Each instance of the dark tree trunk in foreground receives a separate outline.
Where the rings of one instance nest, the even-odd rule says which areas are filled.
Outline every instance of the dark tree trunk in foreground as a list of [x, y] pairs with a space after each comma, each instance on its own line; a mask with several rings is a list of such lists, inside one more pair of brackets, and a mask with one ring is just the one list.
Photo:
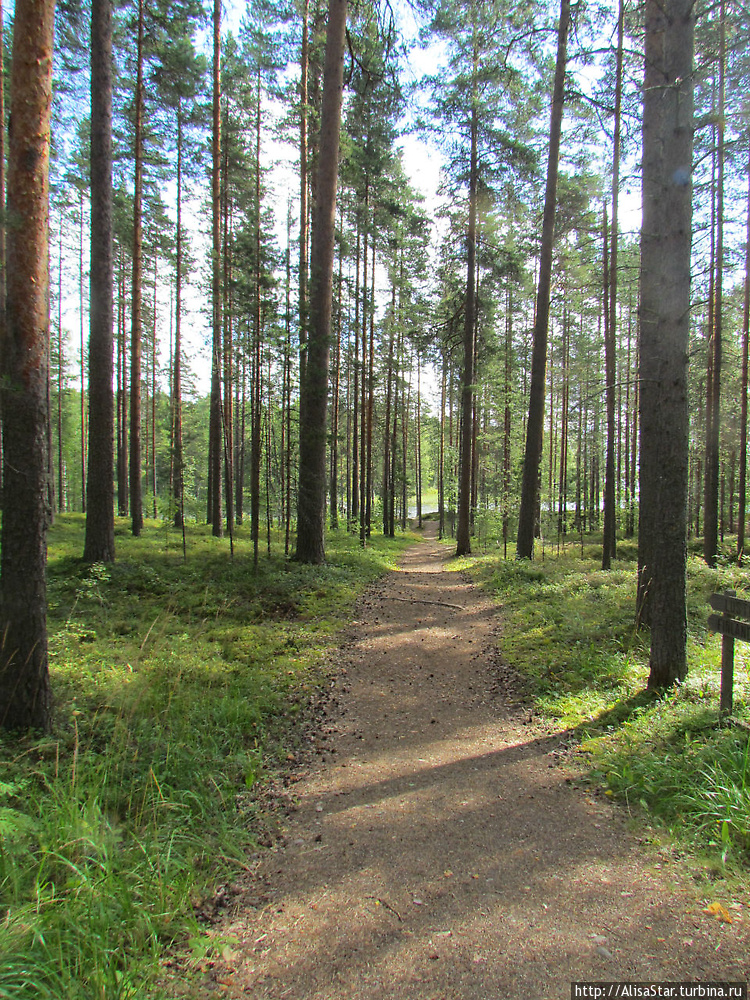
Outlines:
[[310, 264], [310, 304], [306, 374], [300, 401], [300, 468], [298, 490], [297, 559], [306, 563], [321, 564], [325, 558], [325, 509], [327, 474], [326, 457], [328, 376], [330, 347], [336, 198], [347, 6], [347, 0], [329, 0], [318, 166]]
[[533, 343], [529, 409], [523, 470], [521, 503], [517, 539], [517, 558], [533, 558], [534, 532], [538, 500], [539, 469], [541, 460], [544, 412], [545, 376], [550, 305], [552, 262], [560, 138], [563, 112], [568, 29], [570, 20], [570, 0], [561, 0], [555, 77], [551, 112], [549, 150], [541, 248], [536, 317]]
[[89, 448], [87, 492], [87, 509], [84, 560], [91, 562], [112, 562], [115, 557], [114, 526], [114, 453], [113, 436], [114, 414], [113, 371], [112, 147], [111, 138], [112, 96], [112, 0], [93, 0], [91, 22], [91, 253], [89, 372]]
[[7, 304], [2, 363], [4, 474], [0, 600], [0, 724], [8, 729], [49, 728], [50, 702], [46, 622], [46, 534], [51, 513], [48, 488], [47, 388], [49, 335], [48, 292], [48, 184], [54, 7], [52, 0], [18, 0], [15, 6], [7, 192], [8, 231]]
[[643, 217], [641, 238], [640, 397], [641, 436], [640, 469], [639, 605], [648, 600], [651, 640], [649, 687], [664, 687], [686, 676], [686, 557], [689, 425], [687, 385], [692, 207], [693, 83], [693, 0], [648, 0], [646, 11], [646, 35], [643, 128]]

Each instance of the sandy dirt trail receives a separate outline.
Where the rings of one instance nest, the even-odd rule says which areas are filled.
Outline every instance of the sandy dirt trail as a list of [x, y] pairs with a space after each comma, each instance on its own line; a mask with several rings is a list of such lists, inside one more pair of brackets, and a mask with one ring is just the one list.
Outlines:
[[331, 750], [294, 786], [298, 802], [281, 846], [267, 855], [240, 885], [217, 931], [230, 941], [222, 960], [209, 970], [200, 996], [253, 997], [262, 1000], [554, 1000], [570, 997], [572, 981], [748, 980], [750, 918], [740, 900], [723, 900], [733, 920], [726, 924], [703, 912], [707, 901], [678, 863], [660, 857], [629, 832], [625, 809], [571, 784], [571, 767], [559, 764], [560, 737], [536, 730], [492, 692], [497, 659], [492, 641], [502, 613], [458, 573], [445, 571], [450, 552], [430, 537], [407, 551], [400, 569], [376, 584], [360, 602], [342, 653], [334, 699], [339, 705], [322, 725], [332, 731]]

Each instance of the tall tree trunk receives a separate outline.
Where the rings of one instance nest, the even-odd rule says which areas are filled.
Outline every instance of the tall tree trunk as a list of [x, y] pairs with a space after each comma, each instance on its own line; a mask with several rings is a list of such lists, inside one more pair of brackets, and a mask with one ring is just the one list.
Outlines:
[[647, 595], [651, 628], [650, 687], [662, 688], [684, 677], [687, 671], [686, 558], [689, 426], [687, 374], [690, 298], [690, 260], [692, 217], [693, 69], [693, 0], [647, 0], [643, 127], [643, 217], [641, 239], [640, 409], [641, 421], [640, 473], [639, 602]]
[[564, 87], [567, 56], [567, 41], [570, 18], [570, 0], [562, 0], [558, 29], [556, 68], [551, 113], [546, 189], [540, 253], [540, 266], [533, 345], [529, 408], [523, 469], [522, 490], [517, 539], [517, 554], [519, 558], [533, 558], [535, 521], [537, 512], [539, 471], [542, 451], [545, 375], [550, 304], [554, 229], [560, 140], [564, 100]]
[[259, 551], [260, 497], [262, 450], [262, 404], [261, 387], [262, 381], [261, 358], [262, 332], [262, 275], [261, 252], [261, 162], [260, 158], [261, 146], [261, 106], [260, 69], [258, 69], [257, 87], [255, 180], [255, 217], [254, 221], [256, 261], [253, 336], [253, 359], [252, 366], [253, 376], [251, 398], [251, 469], [250, 478], [251, 508], [251, 534], [253, 542], [254, 566], [258, 565]]
[[222, 327], [221, 276], [221, 0], [214, 0], [213, 16], [212, 125], [212, 355], [209, 424], [209, 467], [208, 471], [209, 489], [208, 520], [212, 527], [212, 534], [219, 538], [223, 533], [221, 495], [222, 443], [221, 358]]
[[133, 535], [139, 536], [143, 526], [142, 482], [141, 469], [141, 370], [142, 348], [142, 289], [143, 267], [142, 263], [143, 247], [142, 216], [143, 184], [143, 127], [144, 105], [143, 62], [144, 32], [144, 0], [139, 0], [138, 13], [137, 64], [134, 153], [135, 165], [132, 275], [131, 318], [130, 430], [130, 455], [129, 472], [131, 523]]
[[156, 436], [156, 363], [157, 357], [158, 275], [158, 254], [155, 250], [154, 261], [154, 281], [152, 307], [151, 353], [150, 376], [150, 425], [149, 430], [150, 458], [150, 467], [152, 491], [152, 515], [155, 520], [158, 514], [157, 495]]
[[300, 398], [300, 467], [298, 489], [297, 559], [305, 563], [319, 564], [325, 561], [325, 525], [327, 406], [337, 185], [347, 6], [347, 0], [329, 0], [319, 151], [310, 265], [311, 275], [310, 318], [306, 375]]
[[251, 463], [250, 478], [251, 528], [254, 558], [254, 565], [258, 565], [259, 553], [260, 507], [262, 447], [262, 382], [263, 378], [261, 364], [262, 316], [260, 298], [260, 275], [256, 272], [256, 293], [251, 365], [251, 436], [250, 459]]
[[503, 477], [502, 484], [503, 506], [502, 514], [503, 518], [503, 554], [506, 559], [509, 532], [511, 471], [511, 446], [512, 412], [511, 386], [512, 370], [512, 361], [513, 301], [512, 286], [509, 281], [506, 296], [506, 310], [504, 360], [504, 411], [503, 434]]
[[115, 557], [114, 524], [114, 482], [113, 305], [113, 256], [112, 129], [112, 0], [92, 0], [91, 29], [91, 261], [89, 371], [89, 451], [87, 492], [88, 506], [83, 560], [90, 562], [112, 562]]
[[631, 538], [634, 530], [632, 523], [632, 513], [630, 503], [630, 470], [631, 466], [630, 447], [632, 432], [632, 424], [634, 420], [634, 410], [632, 404], [631, 386], [632, 376], [632, 344], [631, 331], [632, 303], [630, 303], [628, 313], [627, 353], [626, 360], [626, 376], [624, 446], [624, 495], [625, 517], [625, 534], [627, 538]]
[[361, 233], [359, 213], [357, 213], [357, 233], [355, 259], [355, 276], [354, 297], [355, 309], [353, 338], [354, 344], [352, 402], [352, 430], [350, 446], [351, 462], [351, 503], [349, 511], [349, 520], [350, 530], [354, 530], [359, 518], [359, 379], [360, 372], [359, 357], [359, 318], [360, 300], [359, 293], [360, 271]]
[[750, 347], [750, 157], [748, 163], [748, 187], [746, 233], [746, 246], [744, 292], [742, 351], [742, 373], [740, 433], [738, 523], [737, 556], [739, 565], [743, 564], [746, 532], [747, 457], [748, 411], [748, 375]]
[[399, 353], [402, 359], [403, 383], [401, 404], [401, 442], [402, 446], [401, 453], [402, 472], [401, 483], [401, 528], [404, 532], [407, 528], [408, 506], [408, 468], [409, 416], [411, 405], [411, 380], [406, 378], [406, 367], [403, 361], [403, 335], [401, 337]]
[[[235, 521], [234, 498], [234, 378], [234, 320], [231, 297], [232, 239], [230, 212], [228, 150], [225, 146], [222, 158], [223, 165], [222, 174], [222, 264], [223, 274], [222, 303], [223, 307], [222, 332], [223, 339], [222, 358], [223, 403], [222, 410], [222, 435], [226, 526], [230, 537], [230, 545], [233, 545]], [[260, 115], [260, 82], [258, 78], [258, 119]]]
[[616, 446], [615, 435], [615, 418], [617, 319], [619, 204], [619, 179], [620, 167], [624, 16], [624, 0], [619, 0], [616, 66], [612, 190], [612, 226], [608, 281], [609, 299], [608, 322], [605, 334], [605, 359], [607, 424], [602, 569], [610, 569], [612, 560], [616, 557], [616, 488], [615, 459]]
[[372, 457], [374, 410], [374, 340], [375, 318], [375, 301], [376, 241], [373, 232], [372, 243], [370, 307], [369, 320], [369, 339], [367, 417], [366, 464], [365, 489], [366, 494], [365, 513], [366, 535], [369, 539], [371, 533], [372, 495]]
[[640, 386], [638, 375], [640, 368], [640, 351], [637, 343], [634, 367], [635, 376], [632, 408], [633, 414], [631, 431], [630, 468], [629, 521], [629, 533], [631, 537], [635, 534], [636, 526], [637, 463], [638, 459], [638, 443], [640, 427], [639, 423], [640, 401]]
[[79, 312], [80, 397], [79, 401], [80, 423], [80, 460], [81, 482], [81, 511], [85, 514], [87, 509], [86, 498], [87, 437], [86, 422], [86, 373], [85, 350], [85, 337], [84, 252], [84, 190], [82, 185], [79, 194]]
[[[461, 387], [461, 462], [459, 482], [457, 536], [456, 555], [461, 556], [471, 553], [471, 497], [473, 454], [474, 349], [475, 339], [476, 286], [475, 287], [478, 174], [478, 110], [476, 104], [476, 81], [472, 98], [470, 167], [469, 184], [469, 214], [467, 234], [467, 273], [465, 304], [463, 348], [463, 369]], [[478, 61], [478, 52], [475, 45], [474, 56], [474, 74], [476, 79]]]
[[49, 164], [54, 12], [53, 0], [17, 0], [14, 17], [7, 192], [7, 210], [14, 223], [7, 231], [7, 297], [2, 351], [3, 501], [0, 588], [0, 725], [10, 730], [48, 729], [51, 713], [46, 624], [46, 536], [50, 516], [48, 485], [48, 350], [49, 346], [48, 259]]
[[340, 395], [341, 367], [342, 305], [343, 287], [343, 255], [341, 251], [339, 255], [338, 292], [337, 299], [335, 353], [332, 392], [330, 483], [330, 525], [332, 530], [338, 530], [338, 508], [339, 504], [338, 489]]
[[177, 215], [175, 241], [175, 314], [173, 372], [173, 383], [172, 387], [173, 399], [173, 480], [174, 526], [178, 529], [184, 528], [184, 469], [182, 411], [182, 335], [181, 330], [182, 308], [182, 259], [183, 255], [182, 234], [182, 173], [183, 117], [181, 100], [179, 100], [177, 110]]
[[120, 272], [118, 284], [118, 341], [117, 345], [118, 357], [118, 414], [119, 426], [117, 459], [118, 495], [118, 514], [125, 518], [129, 511], [129, 464], [128, 413], [129, 409], [127, 353], [126, 310], [126, 276], [123, 250], [120, 246]]
[[421, 361], [418, 349], [416, 353], [417, 369], [417, 378], [415, 444], [415, 492], [417, 525], [420, 530], [423, 526], [422, 521], [422, 462], [421, 437]]
[[613, 275], [609, 259], [607, 213], [605, 204], [603, 215], [603, 236], [604, 318], [606, 419], [607, 431], [606, 443], [603, 530], [602, 570], [611, 569], [611, 563], [616, 554], [615, 483], [615, 403], [616, 397], [615, 382], [616, 378], [615, 357], [616, 350], [614, 309], [616, 305], [611, 293], [611, 282]]
[[281, 459], [282, 483], [282, 504], [285, 545], [285, 557], [289, 554], [291, 510], [291, 408], [292, 404], [291, 395], [291, 328], [292, 324], [291, 311], [291, 203], [290, 199], [287, 221], [286, 279], [285, 339], [284, 344], [283, 381], [281, 422], [282, 432], [282, 455]]
[[558, 530], [558, 547], [562, 536], [567, 533], [567, 477], [568, 455], [569, 413], [569, 382], [570, 378], [569, 365], [569, 311], [566, 305], [563, 310], [562, 337], [562, 371], [560, 422], [560, 454], [559, 477]]
[[[65, 511], [65, 496], [63, 442], [64, 363], [62, 305], [63, 224], [61, 212], [59, 226], [58, 260], [57, 317], [57, 361], [58, 365], [57, 378], [57, 465], [58, 487], [57, 494], [58, 512]], [[1, 295], [4, 300], [5, 270], [4, 262], [1, 277], [0, 275]], [[0, 227], [0, 241], [2, 241], [4, 254], [4, 227]], [[4, 205], [4, 192], [0, 189], [0, 205]], [[0, 324], [4, 315], [4, 301], [0, 310]], [[2, 56], [2, 35], [0, 31], [0, 59]], [[0, 4], [0, 25], [2, 22], [2, 8]], [[0, 156], [2, 156], [2, 139], [0, 139]], [[0, 74], [0, 90], [2, 87], [2, 74]], [[5, 131], [0, 128], [0, 133]]]
[[360, 477], [357, 487], [359, 495], [359, 525], [360, 543], [364, 547], [366, 540], [366, 488], [367, 470], [366, 453], [368, 429], [367, 381], [368, 363], [367, 336], [368, 322], [368, 274], [369, 252], [369, 179], [366, 173], [365, 180], [363, 249], [363, 266], [361, 328], [361, 359], [360, 429], [359, 465]]
[[[6, 168], [5, 164], [6, 156], [5, 124], [6, 120], [5, 97], [5, 74], [0, 72], [0, 122], [2, 126], [0, 130], [0, 208], [6, 208]], [[6, 300], [6, 229], [3, 224], [0, 228], [0, 346], [4, 335]], [[5, 66], [4, 32], [0, 30], [0, 66]], [[0, 25], [4, 25], [4, 17], [2, 0], [0, 0]], [[62, 214], [61, 212], [60, 227], [60, 241], [62, 241]], [[0, 412], [0, 440], [2, 436], [2, 416]], [[0, 470], [0, 496], [2, 487], [2, 474]]]
[[441, 372], [440, 421], [438, 479], [438, 501], [439, 515], [438, 536], [441, 541], [445, 536], [445, 454], [447, 373], [448, 361], [447, 356], [444, 352], [442, 359]]
[[715, 274], [713, 285], [713, 321], [708, 348], [710, 355], [710, 383], [707, 387], [704, 518], [704, 540], [703, 553], [706, 563], [711, 567], [715, 566], [719, 545], [719, 483], [722, 355], [723, 269], [725, 122], [725, 3], [721, 0], [719, 13], [720, 23], [719, 100], [716, 118], [717, 142], [716, 232]]
[[309, 63], [309, 0], [304, 0], [300, 65], [300, 222], [299, 249], [298, 298], [299, 324], [300, 366], [300, 384], [305, 381], [308, 313], [307, 294], [308, 268], [307, 252], [308, 246], [308, 85]]
[[394, 358], [396, 307], [396, 285], [394, 280], [391, 291], [391, 311], [392, 323], [389, 336], [389, 344], [386, 371], [386, 397], [384, 427], [383, 454], [383, 485], [382, 489], [383, 511], [383, 535], [391, 536], [390, 514], [393, 489], [391, 443], [391, 415], [393, 404], [394, 372], [393, 374]]

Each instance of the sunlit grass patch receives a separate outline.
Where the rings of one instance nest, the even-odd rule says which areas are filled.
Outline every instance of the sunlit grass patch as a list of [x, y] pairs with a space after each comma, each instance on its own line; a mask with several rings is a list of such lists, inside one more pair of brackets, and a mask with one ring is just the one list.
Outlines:
[[[750, 862], [750, 775], [747, 730], [720, 724], [718, 711], [721, 655], [721, 638], [707, 634], [708, 595], [728, 588], [747, 594], [748, 576], [726, 560], [714, 571], [697, 559], [690, 559], [688, 576], [689, 672], [686, 682], [661, 697], [645, 690], [648, 674], [649, 634], [635, 629], [636, 563], [618, 560], [610, 572], [599, 569], [600, 548], [585, 545], [583, 558], [579, 550], [547, 555], [542, 563], [482, 557], [473, 560], [473, 573], [498, 598], [502, 625], [497, 638], [503, 658], [528, 679], [537, 712], [575, 738], [596, 779], [635, 810], [645, 810], [654, 822], [705, 849], [722, 863], [730, 859], [746, 867]], [[750, 722], [749, 644], [735, 644], [735, 717]]]
[[139, 539], [132, 539], [123, 520], [117, 523], [118, 562], [108, 567], [81, 563], [84, 519], [75, 515], [58, 518], [49, 537], [50, 662], [55, 704], [55, 731], [44, 738], [0, 739], [0, 957], [0, 998], [158, 999], [154, 976], [166, 948], [205, 952], [212, 947], [193, 915], [196, 899], [211, 893], [216, 880], [246, 864], [279, 820], [256, 791], [271, 784], [302, 738], [296, 721], [314, 693], [327, 683], [329, 657], [356, 597], [370, 581], [394, 565], [407, 540], [373, 536], [365, 550], [345, 532], [331, 534], [324, 568], [287, 563], [277, 545], [254, 566], [247, 532], [237, 531], [233, 562], [227, 540], [214, 539], [206, 528], [190, 527], [185, 561], [179, 532], [151, 521]]

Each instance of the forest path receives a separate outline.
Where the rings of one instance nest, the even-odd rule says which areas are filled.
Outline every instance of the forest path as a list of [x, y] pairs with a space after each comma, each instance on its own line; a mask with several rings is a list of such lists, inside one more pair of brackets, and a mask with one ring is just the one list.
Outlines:
[[198, 995], [313, 1000], [568, 1000], [572, 981], [746, 981], [750, 974], [750, 915], [735, 903], [731, 925], [705, 913], [694, 883], [678, 864], [642, 847], [628, 831], [625, 810], [570, 784], [573, 772], [554, 755], [562, 737], [537, 731], [492, 694], [496, 671], [492, 632], [499, 622], [497, 608], [461, 575], [448, 569], [451, 552], [431, 537], [407, 550], [400, 568], [371, 588], [360, 602], [345, 645], [330, 719], [331, 749], [294, 787], [299, 800], [281, 847], [266, 856], [240, 886], [218, 932], [231, 940]]

